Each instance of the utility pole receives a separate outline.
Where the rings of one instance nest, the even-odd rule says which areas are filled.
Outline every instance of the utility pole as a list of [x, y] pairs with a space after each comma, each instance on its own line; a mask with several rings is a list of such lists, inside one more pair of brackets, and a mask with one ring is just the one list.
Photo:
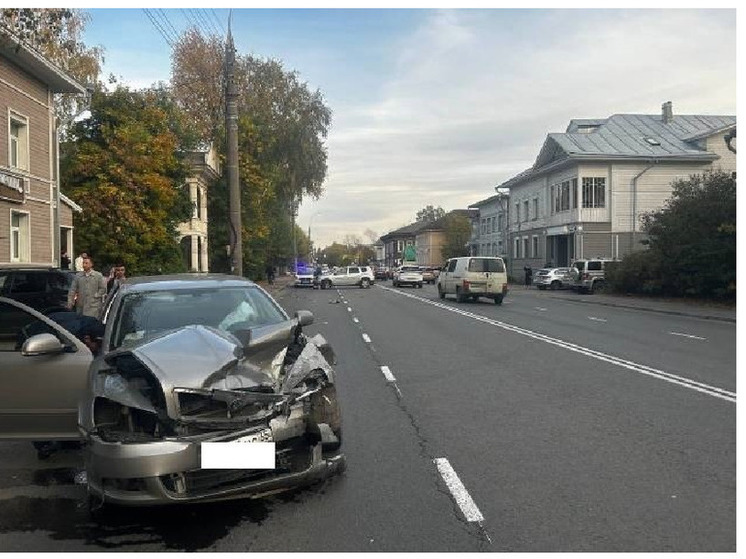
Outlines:
[[238, 95], [235, 83], [234, 69], [235, 57], [235, 50], [229, 20], [225, 57], [226, 103], [227, 157], [227, 164], [229, 195], [229, 211], [230, 227], [229, 232], [231, 273], [241, 277], [243, 272], [242, 255], [242, 234], [241, 203], [238, 170], [238, 120], [237, 101]]

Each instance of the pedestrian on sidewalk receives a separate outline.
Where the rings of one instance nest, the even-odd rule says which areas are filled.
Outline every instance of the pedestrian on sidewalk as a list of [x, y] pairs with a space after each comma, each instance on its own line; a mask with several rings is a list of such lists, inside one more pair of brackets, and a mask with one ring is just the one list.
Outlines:
[[78, 272], [73, 280], [72, 285], [68, 293], [68, 309], [83, 315], [98, 318], [106, 292], [106, 281], [101, 273], [93, 269], [93, 262], [90, 256], [85, 256], [82, 261], [82, 271]]
[[526, 265], [525, 267], [524, 265], [525, 282], [525, 286], [527, 290], [530, 286], [532, 282], [532, 270], [530, 266]]

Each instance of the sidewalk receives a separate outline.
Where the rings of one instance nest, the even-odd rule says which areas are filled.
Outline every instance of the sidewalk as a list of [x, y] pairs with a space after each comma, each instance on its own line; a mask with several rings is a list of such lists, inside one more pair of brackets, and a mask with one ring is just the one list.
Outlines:
[[[553, 298], [582, 303], [639, 310], [674, 315], [689, 316], [703, 319], [724, 321], [736, 323], [736, 307], [705, 301], [689, 301], [677, 299], [594, 293], [590, 294], [580, 294], [570, 291], [563, 291], [553, 292], [549, 291], [549, 296]], [[522, 290], [520, 286], [513, 289], [513, 293]]]

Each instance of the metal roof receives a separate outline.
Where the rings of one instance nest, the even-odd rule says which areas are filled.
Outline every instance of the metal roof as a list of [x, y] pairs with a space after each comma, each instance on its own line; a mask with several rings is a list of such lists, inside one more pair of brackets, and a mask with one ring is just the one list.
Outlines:
[[565, 133], [549, 133], [533, 166], [513, 177], [498, 187], [510, 187], [557, 167], [579, 159], [617, 160], [621, 159], [638, 160], [691, 160], [712, 161], [717, 159], [717, 155], [706, 150], [700, 140], [736, 126], [736, 115], [673, 115], [669, 122], [664, 122], [662, 115], [618, 114], [605, 119], [577, 119], [570, 122]]
[[85, 87], [61, 69], [49, 61], [36, 50], [19, 39], [5, 28], [0, 27], [0, 54], [48, 86], [51, 91], [57, 93], [78, 93], [82, 94], [86, 92]]

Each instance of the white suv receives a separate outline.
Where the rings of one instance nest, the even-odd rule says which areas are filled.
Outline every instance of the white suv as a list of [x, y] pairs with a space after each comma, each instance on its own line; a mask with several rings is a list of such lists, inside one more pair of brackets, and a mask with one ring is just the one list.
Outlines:
[[419, 266], [413, 265], [404, 265], [395, 271], [392, 281], [394, 288], [403, 285], [412, 285], [413, 287], [422, 288], [424, 279]]
[[320, 288], [325, 289], [343, 286], [358, 286], [361, 288], [369, 288], [374, 282], [374, 275], [372, 269], [367, 266], [351, 266], [339, 268], [332, 273], [322, 275], [320, 279]]

